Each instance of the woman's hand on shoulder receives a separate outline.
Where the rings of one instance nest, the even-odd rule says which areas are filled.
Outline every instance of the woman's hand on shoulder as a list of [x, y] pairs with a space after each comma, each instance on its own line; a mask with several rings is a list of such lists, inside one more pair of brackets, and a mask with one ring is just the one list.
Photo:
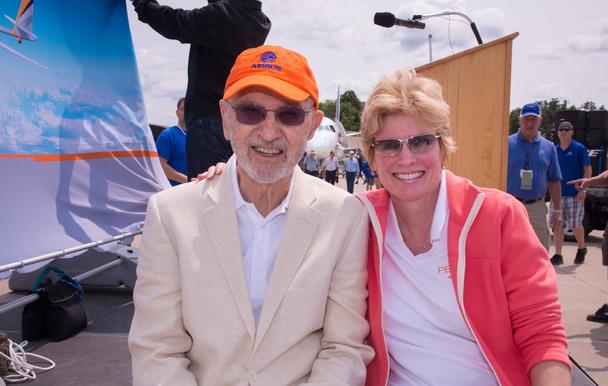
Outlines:
[[191, 179], [191, 182], [199, 182], [206, 179], [208, 180], [212, 180], [215, 176], [218, 176], [222, 174], [224, 170], [226, 164], [221, 162], [219, 163], [218, 163], [214, 166], [210, 166], [209, 169], [205, 172], [199, 174], [194, 178]]

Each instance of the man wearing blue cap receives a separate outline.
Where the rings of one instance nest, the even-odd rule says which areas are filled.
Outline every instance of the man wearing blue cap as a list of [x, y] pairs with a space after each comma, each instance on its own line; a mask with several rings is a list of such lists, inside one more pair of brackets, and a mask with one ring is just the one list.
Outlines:
[[520, 127], [518, 132], [509, 136], [508, 170], [507, 179], [507, 192], [523, 203], [527, 211], [530, 222], [537, 236], [548, 252], [550, 243], [550, 236], [547, 214], [548, 210], [544, 200], [545, 194], [548, 189], [552, 204], [549, 221], [552, 227], [556, 227], [562, 223], [561, 208], [561, 173], [558, 162], [556, 149], [552, 143], [541, 136], [539, 130], [542, 120], [540, 104], [534, 103], [528, 103], [522, 107], [519, 120]]

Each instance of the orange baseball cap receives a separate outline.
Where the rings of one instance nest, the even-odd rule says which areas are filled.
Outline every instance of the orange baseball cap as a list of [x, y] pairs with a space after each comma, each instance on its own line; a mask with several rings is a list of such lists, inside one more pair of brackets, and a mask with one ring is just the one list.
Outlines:
[[316, 81], [305, 57], [294, 51], [278, 46], [264, 45], [243, 51], [237, 58], [227, 79], [224, 92], [224, 99], [228, 99], [246, 88], [258, 87], [270, 90], [287, 99], [300, 102], [305, 100], [309, 97], [313, 99], [316, 108], [318, 109], [318, 90]]

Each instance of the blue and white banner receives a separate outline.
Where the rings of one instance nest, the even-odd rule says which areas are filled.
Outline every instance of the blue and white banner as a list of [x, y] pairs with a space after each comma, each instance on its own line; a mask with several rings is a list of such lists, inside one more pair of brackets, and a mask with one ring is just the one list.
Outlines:
[[0, 5], [0, 165], [0, 265], [7, 264], [129, 231], [133, 224], [143, 221], [149, 195], [168, 187], [168, 183], [159, 164], [151, 132], [147, 123], [124, 0], [81, 0], [39, 1], [27, 0], [1, 0]]

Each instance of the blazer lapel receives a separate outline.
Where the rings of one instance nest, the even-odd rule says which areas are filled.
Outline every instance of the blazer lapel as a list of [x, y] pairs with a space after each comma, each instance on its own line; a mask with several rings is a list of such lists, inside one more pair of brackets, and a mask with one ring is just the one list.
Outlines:
[[287, 211], [287, 220], [280, 246], [278, 251], [265, 295], [262, 310], [257, 328], [254, 347], [254, 352], [259, 345], [271, 322], [289, 286], [308, 251], [322, 216], [312, 205], [316, 198], [316, 194], [310, 183], [299, 168], [295, 168], [294, 175], [295, 180], [292, 194]]
[[252, 308], [246, 283], [235, 208], [231, 178], [231, 168], [236, 167], [232, 158], [222, 175], [218, 177], [219, 181], [207, 191], [209, 199], [214, 203], [202, 213], [202, 220], [209, 235], [209, 240], [225, 276], [241, 316], [248, 332], [253, 339], [255, 335], [255, 325]]

